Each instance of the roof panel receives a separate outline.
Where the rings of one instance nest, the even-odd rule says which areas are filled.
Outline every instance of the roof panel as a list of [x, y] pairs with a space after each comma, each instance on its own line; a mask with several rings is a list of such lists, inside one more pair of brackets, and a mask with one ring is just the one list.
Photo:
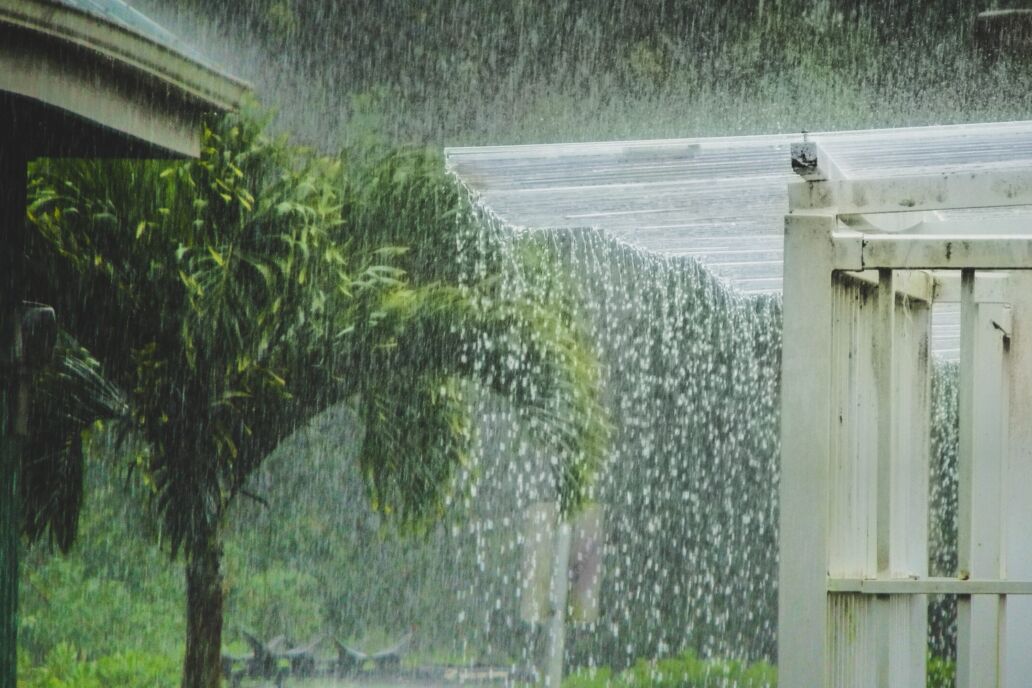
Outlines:
[[[515, 229], [592, 227], [639, 249], [670, 256], [693, 256], [735, 289], [745, 293], [780, 291], [782, 270], [781, 245], [784, 217], [788, 210], [786, 184], [799, 179], [790, 169], [790, 144], [803, 138], [800, 134], [762, 136], [461, 148], [446, 149], [448, 167], [492, 214]], [[1010, 122], [807, 134], [848, 178], [857, 179], [975, 169], [1032, 166], [1032, 122]], [[955, 309], [939, 309], [944, 327], [937, 329], [935, 349], [949, 356], [955, 353]]]

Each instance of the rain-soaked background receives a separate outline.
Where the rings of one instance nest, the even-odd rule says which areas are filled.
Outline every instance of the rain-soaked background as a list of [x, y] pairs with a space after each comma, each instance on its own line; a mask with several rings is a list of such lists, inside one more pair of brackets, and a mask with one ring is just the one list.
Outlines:
[[[137, 6], [254, 85], [260, 101], [275, 111], [274, 129], [329, 154], [343, 150], [358, 164], [402, 147], [677, 137], [1027, 119], [1032, 98], [1032, 70], [1022, 51], [980, 51], [973, 31], [975, 14], [1001, 3], [950, 0], [679, 2], [660, 0], [183, 0], [141, 3]], [[604, 512], [598, 618], [569, 624], [567, 668], [608, 667], [614, 674], [635, 663], [693, 651], [701, 657], [773, 662], [776, 639], [776, 551], [780, 298], [745, 298], [729, 292], [689, 260], [661, 259], [631, 251], [594, 235], [553, 233], [518, 238], [460, 203], [446, 226], [467, 237], [445, 245], [480, 248], [438, 254], [465, 284], [494, 272], [498, 295], [562, 301], [597, 354], [612, 433], [590, 496]], [[410, 635], [405, 667], [483, 666], [521, 677], [538, 664], [546, 643], [542, 626], [524, 620], [524, 518], [531, 504], [554, 499], [551, 456], [534, 442], [510, 404], [470, 383], [476, 421], [474, 456], [460, 472], [441, 522], [424, 535], [404, 535], [372, 510], [355, 459], [363, 430], [348, 402], [328, 409], [281, 444], [232, 505], [225, 531], [226, 652], [244, 652], [243, 630], [267, 639], [282, 634], [295, 643], [322, 636], [324, 655], [337, 656], [330, 638], [370, 651]], [[23, 567], [20, 639], [28, 665], [82, 661], [135, 652], [139, 662], [181, 661], [184, 623], [182, 568], [162, 551], [141, 483], [112, 458], [127, 450], [112, 437], [95, 441], [87, 458], [86, 504], [79, 543], [70, 557], [52, 556], [43, 545], [29, 551]], [[950, 370], [942, 365], [935, 380], [935, 471], [947, 478], [933, 493], [933, 571], [950, 573], [951, 458], [955, 449], [955, 395]], [[951, 656], [949, 608], [936, 606], [929, 641], [936, 656]], [[403, 243], [443, 229], [416, 224], [391, 227], [392, 236]], [[482, 336], [464, 356], [486, 356], [496, 343]], [[536, 372], [516, 356], [511, 370], [532, 380]], [[399, 222], [387, 207], [379, 221]]]

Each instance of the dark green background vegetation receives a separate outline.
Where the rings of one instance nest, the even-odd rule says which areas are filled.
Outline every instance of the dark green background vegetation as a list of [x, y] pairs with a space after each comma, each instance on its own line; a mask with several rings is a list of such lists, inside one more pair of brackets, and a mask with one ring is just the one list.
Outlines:
[[[179, 0], [178, 6], [199, 12], [232, 38], [218, 57], [254, 81], [264, 98], [281, 108], [281, 124], [306, 140], [329, 146], [358, 137], [370, 126], [390, 140], [433, 144], [518, 143], [854, 128], [1022, 118], [1030, 103], [1030, 75], [1022, 62], [980, 60], [971, 34], [976, 13], [984, 9], [1019, 5], [1015, 0], [756, 0], [721, 2], [698, 0], [428, 0], [262, 0], [256, 3]], [[205, 35], [195, 20], [188, 29]]]

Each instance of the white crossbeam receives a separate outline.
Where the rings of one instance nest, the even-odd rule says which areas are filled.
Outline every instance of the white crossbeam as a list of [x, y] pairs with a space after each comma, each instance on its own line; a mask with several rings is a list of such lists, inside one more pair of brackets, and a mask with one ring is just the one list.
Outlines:
[[1032, 595], [1032, 581], [975, 579], [963, 580], [955, 578], [937, 577], [890, 579], [882, 578], [829, 578], [827, 582], [828, 593], [854, 593], [876, 595], [902, 595], [935, 594], [964, 596], [985, 595]]
[[1005, 235], [985, 235], [968, 237], [920, 235], [864, 234], [853, 232], [836, 232], [834, 237], [836, 259], [842, 262], [835, 267], [842, 270], [858, 270], [888, 268], [911, 269], [938, 269], [943, 270], [967, 268], [981, 270], [998, 270], [1025, 269], [1032, 266], [1032, 234], [1020, 237]]
[[844, 215], [1032, 205], [1032, 168], [994, 168], [872, 178], [833, 179], [789, 183], [790, 207], [794, 209], [811, 209], [834, 208], [839, 215]]
[[[975, 303], [1009, 303], [1012, 298], [1009, 288], [1009, 274], [1004, 272], [994, 273], [983, 272], [976, 274], [975, 279], [973, 299]], [[938, 303], [961, 303], [961, 283], [959, 271], [936, 271], [931, 273], [935, 283], [935, 291], [934, 300]]]

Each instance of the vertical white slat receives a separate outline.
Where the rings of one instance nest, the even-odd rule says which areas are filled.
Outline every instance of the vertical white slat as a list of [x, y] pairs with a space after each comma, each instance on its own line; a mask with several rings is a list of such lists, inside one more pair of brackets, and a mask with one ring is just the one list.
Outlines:
[[827, 593], [828, 479], [828, 460], [831, 448], [832, 373], [831, 352], [833, 246], [830, 235], [835, 225], [835, 217], [789, 215], [785, 222], [785, 255], [781, 437], [779, 597], [778, 657], [780, 684], [786, 686], [828, 686], [828, 597]]
[[[974, 458], [973, 425], [973, 409], [975, 401], [975, 373], [977, 326], [977, 305], [974, 298], [975, 270], [966, 269], [961, 271], [961, 346], [959, 366], [958, 397], [959, 440], [957, 464], [957, 490], [958, 566], [962, 571], [970, 567], [971, 511], [971, 483]], [[960, 597], [957, 602], [958, 612], [956, 684], [958, 688], [979, 688], [973, 664], [978, 658], [973, 655], [971, 645], [972, 639], [970, 598]]]
[[[930, 335], [929, 304], [901, 298], [895, 290], [901, 279], [881, 270], [879, 282], [878, 332], [875, 340], [877, 361], [875, 367], [878, 388], [879, 544], [878, 576], [892, 578], [919, 577], [927, 575], [927, 482], [929, 439], [929, 392], [928, 343]], [[927, 600], [925, 595], [895, 595], [876, 598], [881, 622], [878, 636], [882, 646], [878, 685], [888, 688], [899, 686], [921, 686], [925, 684], [927, 641]]]
[[869, 595], [844, 593], [829, 595], [830, 673], [829, 681], [822, 685], [828, 688], [874, 688], [876, 684], [876, 670], [880, 640], [877, 634], [878, 622], [875, 605]]
[[[877, 296], [876, 287], [839, 276], [833, 282], [833, 328], [832, 332], [833, 380], [832, 452], [829, 458], [829, 497], [828, 573], [834, 577], [873, 577], [877, 570], [877, 411], [872, 338], [876, 336]], [[866, 595], [834, 594], [829, 599], [829, 645], [831, 674], [828, 685], [849, 688], [875, 688], [877, 675], [871, 668], [882, 665], [880, 635], [883, 626], [877, 613], [875, 599]]]
[[875, 574], [876, 524], [875, 485], [876, 481], [876, 419], [871, 410], [872, 386], [870, 343], [873, 303], [872, 288], [853, 282], [836, 280], [833, 286], [832, 377], [832, 435], [829, 462], [829, 501], [828, 574], [837, 577], [869, 577]]
[[[829, 575], [833, 577], [927, 576], [927, 504], [929, 359], [929, 304], [915, 301], [905, 302], [895, 292], [892, 275], [885, 275], [876, 287], [839, 276], [833, 281], [832, 383], [833, 413], [830, 467]], [[925, 659], [927, 641], [925, 595], [870, 596], [838, 593], [829, 597], [830, 686], [845, 688], [924, 685]]]
[[[895, 528], [893, 508], [893, 490], [896, 479], [896, 431], [895, 354], [896, 337], [895, 330], [896, 301], [895, 270], [881, 269], [879, 276], [871, 342], [875, 395], [874, 402], [876, 449], [875, 455], [876, 473], [876, 571], [879, 578], [891, 575], [892, 534]], [[894, 597], [886, 596], [871, 599], [877, 621], [876, 635], [878, 647], [873, 670], [878, 688], [889, 688], [900, 683], [900, 667], [893, 660], [893, 648], [907, 642], [907, 637], [899, 637], [908, 629], [900, 626]]]
[[[1011, 305], [1011, 334], [1008, 353], [1009, 399], [1008, 415], [1009, 419], [1008, 456], [1003, 478], [1003, 579], [1032, 580], [1032, 271], [1012, 271], [1008, 279]], [[1032, 638], [1032, 596], [1009, 596], [1003, 610], [1003, 685], [1007, 688], [1026, 688], [1032, 675], [1032, 654], [1029, 650], [1029, 643]]]
[[[1005, 392], [1003, 334], [994, 324], [994, 318], [999, 319], [1003, 307], [997, 304], [978, 304], [975, 299], [975, 271], [964, 269], [961, 281], [961, 346], [959, 416], [960, 428], [958, 466], [958, 563], [960, 575], [994, 580], [1000, 576], [1001, 472], [1004, 445], [1003, 398]], [[999, 598], [995, 596], [976, 596], [958, 598], [958, 641], [957, 688], [994, 688], [1000, 685]]]
[[896, 341], [895, 326], [896, 304], [895, 273], [893, 269], [881, 269], [879, 275], [873, 337], [873, 372], [876, 395], [875, 399], [877, 450], [877, 482], [876, 486], [877, 502], [877, 574], [884, 577], [890, 575], [890, 553], [892, 548], [893, 516], [892, 501], [896, 443], [896, 396], [894, 384], [894, 352]]
[[[928, 574], [928, 478], [930, 443], [930, 373], [928, 351], [930, 336], [930, 303], [897, 297], [894, 327], [893, 387], [894, 445], [889, 481], [891, 520], [889, 563], [885, 575], [894, 578], [923, 577]], [[926, 681], [927, 628], [927, 595], [896, 595], [887, 600], [888, 632], [888, 686], [923, 686]]]

